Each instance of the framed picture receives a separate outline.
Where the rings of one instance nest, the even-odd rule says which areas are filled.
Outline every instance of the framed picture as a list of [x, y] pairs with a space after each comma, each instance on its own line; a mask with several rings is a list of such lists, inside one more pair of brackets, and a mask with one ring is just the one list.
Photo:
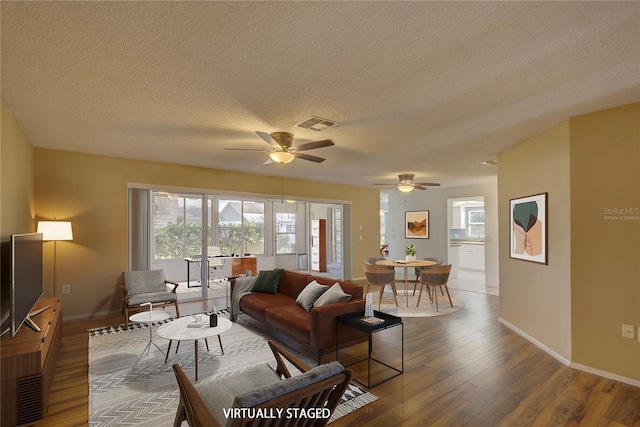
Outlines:
[[547, 255], [547, 232], [548, 228], [547, 215], [547, 193], [539, 194], [510, 200], [510, 258], [517, 259], [544, 264], [548, 264]]
[[429, 239], [429, 211], [407, 211], [405, 214], [405, 238], [410, 238]]

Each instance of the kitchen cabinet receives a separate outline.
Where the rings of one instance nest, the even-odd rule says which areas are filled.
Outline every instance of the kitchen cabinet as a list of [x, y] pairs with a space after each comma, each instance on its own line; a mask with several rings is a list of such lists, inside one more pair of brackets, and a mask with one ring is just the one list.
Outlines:
[[452, 266], [450, 274], [450, 278], [457, 278], [459, 274], [460, 262], [460, 244], [451, 244], [449, 248], [448, 255], [448, 263]]
[[462, 243], [460, 247], [459, 256], [459, 264], [461, 269], [480, 271], [485, 271], [485, 261], [484, 244], [476, 244]]

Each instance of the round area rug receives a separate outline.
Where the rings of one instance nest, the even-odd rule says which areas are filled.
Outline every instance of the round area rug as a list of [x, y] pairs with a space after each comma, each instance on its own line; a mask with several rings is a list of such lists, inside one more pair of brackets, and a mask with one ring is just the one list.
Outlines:
[[[380, 311], [396, 316], [403, 317], [427, 317], [451, 314], [461, 310], [465, 307], [464, 301], [453, 295], [451, 297], [454, 306], [452, 308], [447, 297], [448, 296], [442, 296], [438, 290], [438, 311], [436, 312], [435, 302], [431, 303], [428, 295], [425, 290], [420, 301], [420, 306], [416, 307], [418, 296], [418, 291], [416, 291], [416, 296], [412, 295], [413, 290], [409, 290], [409, 306], [407, 306], [404, 290], [398, 288], [398, 294], [397, 296], [399, 307], [395, 307], [392, 291], [387, 287], [384, 293]], [[374, 310], [377, 309], [378, 292], [372, 292]]]

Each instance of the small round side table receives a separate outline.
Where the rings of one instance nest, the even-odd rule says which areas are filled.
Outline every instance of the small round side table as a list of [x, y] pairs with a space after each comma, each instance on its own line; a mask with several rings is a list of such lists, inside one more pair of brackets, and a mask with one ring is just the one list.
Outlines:
[[165, 355], [164, 351], [153, 341], [152, 337], [153, 335], [152, 324], [156, 322], [160, 322], [165, 320], [172, 316], [168, 313], [163, 311], [147, 311], [145, 312], [141, 312], [130, 316], [129, 320], [135, 323], [143, 323], [149, 325], [149, 340], [145, 348], [141, 354], [138, 358], [132, 369], [136, 369], [135, 368], [137, 364], [145, 353], [148, 355], [150, 351], [152, 345], [164, 355]]

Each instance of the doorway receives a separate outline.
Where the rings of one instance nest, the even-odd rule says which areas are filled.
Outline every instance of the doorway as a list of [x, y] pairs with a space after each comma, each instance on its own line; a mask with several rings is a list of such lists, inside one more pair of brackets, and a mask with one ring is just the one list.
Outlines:
[[[344, 218], [343, 206], [338, 204], [309, 203], [309, 227], [310, 231], [309, 248], [307, 252], [311, 257], [309, 264], [309, 269], [311, 274], [329, 277], [340, 281], [344, 277], [343, 264], [343, 232]], [[314, 263], [314, 257], [323, 261]]]
[[447, 204], [448, 216], [447, 220], [448, 234], [448, 258], [452, 266], [449, 287], [488, 294], [497, 295], [498, 288], [485, 286], [486, 281], [485, 272], [485, 221], [484, 196], [473, 196], [469, 197], [448, 199]]
[[306, 217], [306, 203], [302, 202], [274, 202], [273, 203], [274, 245], [274, 254], [275, 258], [274, 263], [279, 268], [283, 268], [293, 270], [307, 270], [307, 262], [306, 237], [307, 233], [305, 221]]

